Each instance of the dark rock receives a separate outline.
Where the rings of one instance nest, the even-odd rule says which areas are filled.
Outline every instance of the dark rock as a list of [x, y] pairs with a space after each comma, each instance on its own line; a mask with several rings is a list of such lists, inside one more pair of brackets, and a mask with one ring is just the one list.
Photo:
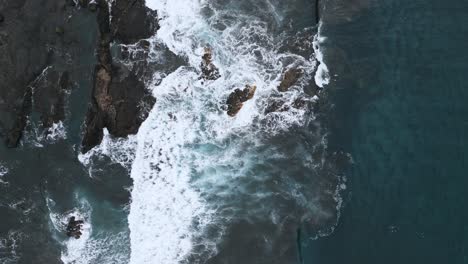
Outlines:
[[286, 105], [285, 101], [281, 99], [276, 99], [271, 102], [270, 102], [265, 110], [265, 114], [268, 114], [274, 112], [284, 112], [289, 110], [290, 109], [288, 105]]
[[56, 34], [61, 35], [65, 34], [64, 33], [64, 28], [60, 26], [57, 26], [55, 29]]
[[[17, 146], [27, 122], [33, 123], [39, 121], [45, 127], [64, 118], [65, 93], [60, 87], [66, 84], [74, 83], [74, 78], [80, 78], [82, 86], [81, 90], [86, 91], [87, 75], [92, 71], [94, 50], [97, 33], [95, 19], [77, 9], [66, 8], [71, 2], [52, 0], [30, 1], [16, 0], [0, 4], [2, 13], [9, 14], [11, 21], [2, 25], [0, 33], [0, 134], [10, 147]], [[69, 30], [81, 26], [86, 26], [87, 31], [77, 30]], [[35, 119], [35, 112], [39, 113], [40, 120]], [[60, 39], [57, 38], [57, 33], [61, 35]], [[63, 34], [66, 30], [67, 34]]]
[[79, 239], [82, 234], [81, 231], [82, 226], [84, 223], [84, 221], [82, 220], [75, 220], [75, 217], [73, 216], [71, 217], [70, 217], [67, 225], [66, 232], [67, 236], [72, 237], [76, 238], [74, 239]]
[[201, 68], [202, 72], [201, 78], [205, 80], [215, 80], [221, 77], [219, 71], [219, 69], [213, 64], [212, 55], [212, 50], [209, 48], [205, 48], [203, 57], [202, 58]]
[[292, 108], [299, 109], [305, 109], [309, 106], [310, 100], [300, 97], [295, 99], [292, 103], [287, 102], [282, 98], [276, 98], [270, 99], [270, 103], [268, 105], [265, 110], [265, 114], [267, 114], [275, 112], [284, 112], [288, 111]]
[[[113, 136], [125, 136], [136, 131], [155, 101], [144, 86], [144, 81], [148, 81], [155, 66], [148, 60], [151, 44], [147, 41], [141, 41], [140, 59], [136, 62], [128, 63], [132, 70], [127, 69], [123, 63], [113, 61], [110, 46], [114, 40], [121, 43], [134, 43], [141, 39], [148, 38], [154, 34], [158, 27], [156, 12], [147, 8], [144, 0], [120, 0], [112, 1], [112, 24], [110, 23], [109, 0], [60, 0], [45, 0], [37, 1], [15, 0], [4, 5], [0, 4], [2, 13], [7, 14], [16, 21], [2, 24], [0, 36], [0, 134], [11, 148], [17, 146], [28, 121], [41, 123], [44, 128], [66, 118], [67, 100], [71, 86], [76, 85], [81, 88], [69, 96], [91, 95], [85, 123], [85, 137], [82, 142], [84, 151], [100, 143], [102, 136], [102, 129], [107, 128]], [[78, 117], [86, 113], [78, 107], [72, 107], [73, 115]], [[96, 9], [96, 17], [83, 8]], [[78, 4], [81, 8], [67, 8]], [[78, 29], [82, 26], [86, 27], [85, 31]], [[95, 50], [97, 62], [93, 61]], [[182, 63], [174, 59], [177, 66]]]
[[117, 40], [124, 44], [129, 44], [134, 43], [142, 39], [148, 38], [154, 35], [159, 28], [157, 21], [157, 15], [156, 11], [149, 9], [145, 4], [145, 0], [116, 0], [112, 2], [111, 14], [113, 18], [112, 25], [112, 33], [116, 40]]
[[78, 2], [81, 7], [86, 8], [88, 6], [89, 2], [89, 0], [79, 0]]
[[305, 98], [298, 98], [293, 102], [292, 106], [297, 109], [302, 109], [306, 108], [308, 103], [309, 103], [309, 101], [304, 99]]
[[[107, 128], [110, 134], [117, 137], [124, 137], [137, 132], [140, 125], [146, 118], [149, 111], [155, 103], [155, 100], [134, 71], [130, 71], [124, 64], [113, 62], [110, 50], [110, 43], [112, 40], [111, 28], [117, 31], [115, 37], [119, 36], [125, 41], [133, 40], [137, 35], [125, 35], [118, 26], [109, 25], [109, 12], [107, 1], [101, 0], [97, 18], [100, 32], [100, 38], [97, 53], [98, 64], [94, 73], [94, 83], [91, 104], [88, 111], [85, 123], [86, 125], [85, 134], [82, 143], [82, 152], [85, 153], [102, 141], [103, 133], [103, 129]], [[128, 1], [114, 1], [113, 8], [121, 8], [120, 12], [113, 10], [114, 18], [118, 25], [122, 19], [130, 22], [126, 16], [130, 14], [137, 15], [132, 11], [135, 6], [140, 11], [142, 7], [137, 0], [132, 6]], [[144, 27], [146, 19], [133, 21], [136, 23], [143, 23], [143, 25], [132, 25], [132, 28]], [[138, 35], [138, 37], [143, 37], [143, 35]]]
[[228, 106], [227, 110], [227, 114], [232, 117], [236, 115], [241, 109], [243, 107], [243, 103], [253, 98], [254, 95], [256, 90], [256, 86], [255, 85], [251, 86], [250, 85], [246, 85], [246, 86], [243, 90], [237, 89], [234, 90], [229, 96], [226, 102], [227, 106]]
[[302, 76], [303, 75], [303, 71], [300, 69], [294, 68], [288, 70], [284, 73], [282, 81], [281, 81], [279, 86], [278, 89], [281, 92], [285, 92], [289, 90]]
[[91, 12], [95, 12], [98, 8], [98, 4], [95, 2], [91, 2], [88, 4], [88, 8]]
[[12, 148], [17, 147], [22, 136], [25, 127], [26, 127], [28, 115], [29, 115], [31, 111], [32, 99], [32, 90], [30, 87], [26, 90], [22, 99], [22, 103], [20, 108], [16, 110], [16, 118], [13, 124], [13, 127], [8, 131], [6, 139], [6, 143], [7, 147]]
[[76, 4], [75, 0], [66, 0], [67, 5], [72, 6], [72, 7], [76, 6]]
[[3, 23], [5, 19], [5, 18], [0, 12], [0, 23]]

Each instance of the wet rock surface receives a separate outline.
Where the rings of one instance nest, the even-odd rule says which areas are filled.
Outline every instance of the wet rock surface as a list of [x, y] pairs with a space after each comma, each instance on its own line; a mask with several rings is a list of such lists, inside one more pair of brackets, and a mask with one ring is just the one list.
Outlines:
[[285, 92], [289, 90], [293, 85], [297, 83], [297, 82], [303, 75], [303, 70], [296, 68], [291, 68], [293, 69], [288, 69], [284, 74], [279, 86], [278, 85], [278, 90], [281, 92]]
[[[0, 12], [3, 16], [3, 22], [0, 22], [0, 134], [8, 147], [16, 147], [20, 141], [29, 116], [33, 112], [37, 111], [40, 116], [42, 126], [47, 127], [65, 116], [62, 105], [64, 104], [63, 90], [59, 82], [62, 77], [67, 78], [64, 74], [74, 68], [72, 61], [86, 57], [83, 53], [78, 59], [78, 51], [89, 51], [91, 41], [80, 41], [84, 34], [72, 29], [76, 20], [81, 20], [86, 25], [87, 15], [73, 8], [64, 1], [43, 0], [45, 1], [8, 0], [0, 2]], [[76, 75], [84, 75], [85, 67], [73, 70]], [[93, 28], [89, 28], [87, 33], [93, 34]]]
[[156, 22], [156, 13], [148, 9], [142, 1], [117, 0], [112, 3], [112, 17], [109, 11], [109, 4], [104, 0], [100, 0], [97, 15], [97, 19], [100, 33], [97, 54], [98, 63], [94, 72], [94, 83], [91, 103], [87, 115], [85, 133], [82, 144], [82, 152], [87, 152], [102, 141], [104, 128], [108, 129], [111, 135], [119, 137], [124, 137], [137, 132], [140, 125], [146, 118], [155, 101], [138, 76], [135, 68], [129, 69], [125, 64], [114, 62], [111, 53], [111, 42], [115, 40], [126, 44], [135, 42], [142, 38], [147, 38], [154, 34], [157, 27]]
[[84, 223], [84, 221], [82, 220], [75, 220], [77, 219], [73, 216], [69, 218], [69, 219], [66, 230], [66, 233], [68, 237], [75, 237], [73, 238], [78, 239], [80, 238], [82, 234], [81, 230]]
[[209, 48], [205, 48], [204, 53], [202, 57], [202, 62], [200, 66], [202, 71], [201, 79], [206, 80], [215, 80], [221, 77], [219, 70], [214, 64], [213, 61], [213, 57], [212, 50]]
[[[103, 128], [108, 128], [113, 136], [124, 136], [137, 131], [139, 126], [146, 116], [144, 112], [154, 104], [154, 100], [144, 87], [144, 81], [149, 79], [148, 74], [142, 61], [137, 67], [128, 67], [128, 63], [114, 62], [110, 51], [112, 43], [132, 44], [153, 35], [158, 28], [156, 13], [145, 6], [144, 0], [120, 0], [112, 1], [112, 7], [104, 0], [66, 0], [62, 1], [50, 0], [39, 1], [29, 0], [4, 0], [0, 4], [0, 135], [8, 147], [17, 147], [28, 122], [36, 122], [39, 127], [47, 128], [67, 118], [68, 96], [76, 85], [79, 90], [75, 93], [82, 95], [89, 94], [89, 109], [86, 115], [84, 140], [82, 144], [84, 152], [101, 142]], [[30, 119], [37, 114], [37, 120]]]
[[124, 44], [129, 44], [134, 43], [142, 39], [145, 39], [153, 36], [159, 27], [156, 17], [157, 16], [156, 12], [146, 7], [144, 0], [116, 0], [112, 2], [111, 11], [112, 22], [111, 27], [114, 38]]
[[235, 89], [229, 96], [226, 102], [227, 108], [227, 114], [232, 117], [236, 115], [241, 109], [243, 107], [243, 103], [253, 98], [254, 95], [256, 90], [256, 86], [255, 85], [249, 86], [251, 85], [246, 85], [246, 86], [243, 90], [239, 89]]

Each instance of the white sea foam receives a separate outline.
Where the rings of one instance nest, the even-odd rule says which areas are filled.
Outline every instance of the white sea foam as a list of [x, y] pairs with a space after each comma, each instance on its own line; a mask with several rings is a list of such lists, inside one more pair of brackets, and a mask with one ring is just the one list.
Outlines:
[[319, 63], [315, 76], [315, 81], [317, 85], [318, 86], [322, 88], [327, 85], [328, 85], [330, 81], [330, 77], [328, 68], [324, 61], [324, 58], [322, 48], [322, 44], [326, 41], [326, 37], [322, 36], [321, 32], [322, 30], [322, 22], [319, 23], [318, 31], [317, 35], [314, 38], [314, 43], [313, 45], [316, 58]]
[[65, 140], [67, 137], [67, 131], [65, 126], [62, 121], [56, 122], [58, 123], [53, 123], [51, 127], [45, 128], [39, 127], [35, 124], [29, 120], [27, 122], [27, 129], [24, 134], [23, 139], [24, 143], [37, 147], [41, 148], [48, 144], [52, 144], [56, 143], [61, 140]]
[[17, 230], [9, 230], [6, 236], [4, 237], [0, 237], [0, 263], [5, 264], [13, 264], [18, 263], [18, 261], [20, 257], [20, 252], [18, 252], [18, 247], [22, 240], [24, 239], [25, 235], [19, 231]]
[[50, 142], [54, 142], [61, 139], [66, 139], [67, 136], [66, 129], [62, 121], [57, 122], [59, 123], [54, 123], [49, 129], [48, 127], [45, 133], [46, 137], [46, 140]]
[[69, 219], [73, 216], [78, 220], [83, 220], [84, 222], [81, 228], [82, 234], [78, 240], [72, 237], [59, 238], [64, 248], [61, 255], [62, 262], [66, 264], [88, 264], [101, 263], [105, 264], [118, 263], [128, 263], [128, 252], [121, 250], [121, 245], [125, 246], [128, 241], [128, 233], [122, 231], [117, 233], [111, 233], [93, 229], [93, 210], [91, 205], [87, 200], [76, 193], [74, 198], [78, 205], [71, 210], [66, 212], [59, 212], [56, 209], [56, 203], [48, 197], [46, 198], [47, 206], [49, 210], [49, 217], [52, 224], [53, 232], [61, 234], [56, 237], [61, 237], [66, 231]]
[[3, 178], [9, 171], [7, 167], [6, 167], [0, 163], [0, 184], [8, 184]]
[[81, 239], [69, 238], [64, 241], [65, 251], [62, 252], [61, 260], [66, 264], [72, 263], [81, 264], [87, 264], [91, 263], [90, 260], [89, 250], [90, 238], [92, 231], [91, 220], [92, 208], [86, 200], [75, 195], [75, 197], [79, 203], [79, 206], [68, 212], [60, 213], [55, 211], [55, 203], [51, 198], [46, 198], [46, 203], [49, 210], [49, 217], [56, 232], [62, 233], [66, 232], [67, 225], [70, 217], [74, 217], [79, 220], [83, 220], [84, 222], [81, 230], [82, 234], [80, 238]]
[[[147, 5], [158, 10], [161, 19], [156, 41], [162, 42], [175, 54], [186, 57], [190, 66], [181, 68], [165, 77], [159, 85], [151, 88], [158, 101], [138, 132], [136, 155], [131, 172], [134, 183], [129, 221], [131, 233], [131, 263], [137, 264], [154, 263], [181, 263], [191, 254], [201, 254], [210, 255], [215, 253], [217, 240], [222, 236], [223, 230], [218, 209], [207, 201], [212, 193], [219, 194], [221, 199], [228, 199], [229, 192], [244, 191], [241, 183], [247, 168], [257, 157], [248, 151], [258, 143], [257, 137], [272, 135], [293, 125], [303, 124], [305, 111], [296, 109], [281, 113], [263, 114], [272, 94], [277, 93], [276, 88], [285, 67], [298, 66], [306, 71], [306, 76], [310, 76], [315, 67], [315, 61], [305, 59], [297, 55], [277, 52], [274, 39], [270, 36], [265, 23], [256, 18], [232, 13], [228, 10], [214, 10], [214, 15], [208, 20], [200, 15], [200, 10], [208, 5], [207, 1], [177, 0], [150, 0]], [[234, 88], [241, 88], [247, 84], [254, 84], [258, 87], [255, 97], [247, 102], [235, 118], [228, 117], [223, 110], [226, 98]], [[210, 82], [199, 81], [199, 67], [203, 50], [208, 45], [214, 52], [214, 62], [220, 69], [223, 78]], [[227, 15], [238, 15], [235, 22], [223, 31], [216, 30], [213, 25]], [[292, 101], [303, 93], [299, 86], [284, 94], [287, 101]], [[204, 234], [209, 225], [217, 225], [216, 232], [208, 237]], [[232, 171], [227, 168], [238, 165], [239, 171]], [[239, 187], [236, 191], [229, 185], [231, 181]], [[236, 202], [220, 200], [219, 202]], [[262, 55], [259, 61], [258, 52]]]
[[78, 157], [79, 161], [86, 167], [88, 168], [89, 176], [93, 178], [94, 164], [94, 159], [96, 158], [100, 159], [101, 158], [106, 157], [110, 158], [112, 162], [117, 163], [130, 170], [131, 164], [133, 163], [136, 146], [136, 136], [130, 135], [125, 138], [115, 138], [111, 136], [107, 129], [103, 129], [103, 135], [104, 133], [103, 139], [100, 144], [96, 146], [84, 154], [79, 153]]

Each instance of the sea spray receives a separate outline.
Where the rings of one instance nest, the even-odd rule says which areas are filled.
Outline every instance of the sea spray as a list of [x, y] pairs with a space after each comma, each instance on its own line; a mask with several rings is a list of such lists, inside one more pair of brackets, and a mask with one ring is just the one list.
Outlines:
[[[261, 9], [246, 9], [248, 1], [235, 2], [178, 0], [148, 0], [147, 5], [158, 10], [161, 26], [156, 36], [150, 39], [153, 48], [165, 46], [176, 55], [185, 58], [187, 64], [170, 73], [154, 72], [154, 81], [147, 86], [158, 100], [136, 136], [118, 140], [106, 135], [102, 144], [80, 158], [85, 165], [92, 168], [91, 159], [97, 155], [105, 155], [131, 169], [133, 184], [129, 218], [131, 252], [130, 263], [205, 263], [222, 261], [223, 256], [241, 261], [244, 254], [233, 256], [238, 248], [249, 246], [258, 249], [249, 256], [248, 261], [259, 258], [275, 264], [293, 260], [296, 228], [304, 221], [311, 222], [318, 230], [323, 223], [335, 222], [338, 199], [336, 180], [322, 179], [329, 174], [321, 173], [326, 161], [326, 133], [317, 121], [312, 109], [319, 99], [317, 93], [308, 88], [315, 85], [322, 89], [329, 81], [328, 70], [321, 54], [320, 45], [325, 39], [319, 35], [314, 37], [313, 28], [300, 29], [301, 36], [279, 33], [285, 17], [276, 6], [278, 1], [259, 1], [254, 6]], [[226, 99], [232, 91], [246, 85], [257, 85], [257, 90], [253, 99], [246, 102], [235, 118], [226, 114]], [[220, 70], [221, 78], [214, 81], [200, 80], [200, 66], [205, 48], [213, 50], [213, 62]], [[279, 92], [277, 88], [287, 68], [299, 68], [304, 75], [285, 92]], [[280, 100], [287, 111], [266, 111], [273, 100]], [[246, 238], [238, 240], [235, 229], [240, 227]], [[304, 103], [305, 107], [294, 107], [298, 101]], [[277, 250], [284, 253], [280, 256], [276, 255]]]

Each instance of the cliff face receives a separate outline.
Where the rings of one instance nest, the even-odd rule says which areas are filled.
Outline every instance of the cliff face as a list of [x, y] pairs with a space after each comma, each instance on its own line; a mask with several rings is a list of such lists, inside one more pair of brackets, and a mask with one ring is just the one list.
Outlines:
[[[146, 116], [145, 112], [155, 101], [147, 91], [136, 68], [129, 69], [123, 64], [113, 60], [110, 51], [111, 45], [132, 44], [153, 35], [158, 27], [155, 12], [146, 7], [144, 0], [120, 0], [112, 1], [112, 6], [105, 0], [92, 1], [86, 0], [41, 0], [2, 0], [0, 4], [0, 135], [9, 147], [16, 147], [31, 116], [36, 116], [41, 127], [47, 128], [67, 117], [67, 96], [72, 88], [81, 89], [84, 94], [88, 94], [89, 107], [85, 122], [85, 131], [82, 145], [84, 153], [102, 140], [102, 129], [107, 127], [112, 135], [123, 136], [136, 132]], [[88, 83], [81, 81], [92, 73], [91, 79]]]

